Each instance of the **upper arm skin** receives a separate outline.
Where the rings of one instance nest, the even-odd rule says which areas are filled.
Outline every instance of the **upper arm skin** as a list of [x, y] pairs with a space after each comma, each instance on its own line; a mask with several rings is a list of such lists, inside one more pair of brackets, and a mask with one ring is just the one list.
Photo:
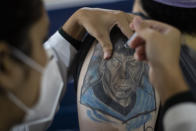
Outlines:
[[123, 45], [127, 39], [118, 31], [112, 33], [112, 41], [114, 48], [114, 52], [112, 58], [109, 60], [103, 60], [103, 53], [100, 44], [94, 43], [87, 56], [85, 60], [79, 76], [77, 97], [78, 109], [80, 128], [81, 131], [121, 131], [134, 131], [132, 130], [141, 131], [153, 131], [155, 125], [159, 107], [160, 103], [158, 95], [156, 91], [152, 87], [149, 82], [147, 74], [148, 68], [145, 63], [138, 62], [133, 59], [133, 49], [125, 49]]

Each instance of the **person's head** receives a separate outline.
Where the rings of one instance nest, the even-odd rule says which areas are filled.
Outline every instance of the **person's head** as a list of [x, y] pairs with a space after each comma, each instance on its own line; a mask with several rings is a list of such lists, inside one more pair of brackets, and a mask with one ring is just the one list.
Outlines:
[[135, 60], [133, 56], [134, 52], [132, 49], [126, 49], [123, 44], [122, 42], [116, 42], [114, 46], [114, 52], [112, 58], [106, 61], [104, 59], [100, 64], [100, 72], [102, 79], [102, 83], [105, 93], [107, 93], [111, 98], [122, 106], [125, 107], [129, 106], [131, 102], [135, 101], [131, 99], [136, 95], [136, 90], [141, 87], [140, 82], [142, 78], [143, 73], [145, 69], [145, 68], [144, 64]]
[[178, 7], [172, 6], [167, 4], [163, 4], [154, 0], [135, 0], [134, 9], [133, 7], [133, 12], [141, 12], [148, 16], [150, 18], [159, 21], [164, 22], [168, 24], [172, 25], [177, 28], [181, 30], [181, 32], [191, 34], [196, 34], [196, 20], [194, 19], [196, 16], [196, 8]]
[[[30, 107], [34, 105], [37, 100], [39, 95], [40, 81], [41, 74], [24, 63], [16, 57], [13, 53], [14, 48], [19, 50], [32, 59], [41, 65], [45, 66], [47, 59], [46, 54], [44, 50], [42, 45], [46, 36], [48, 32], [48, 19], [41, 0], [19, 0], [15, 1], [9, 0], [5, 0], [0, 2], [0, 15], [1, 19], [0, 24], [0, 107], [0, 111], [1, 115], [0, 120], [0, 128], [8, 128], [18, 120], [22, 120], [22, 117], [25, 113], [20, 109], [12, 102], [7, 98], [7, 92], [11, 92], [19, 98], [25, 104]], [[10, 111], [7, 111], [8, 107]]]

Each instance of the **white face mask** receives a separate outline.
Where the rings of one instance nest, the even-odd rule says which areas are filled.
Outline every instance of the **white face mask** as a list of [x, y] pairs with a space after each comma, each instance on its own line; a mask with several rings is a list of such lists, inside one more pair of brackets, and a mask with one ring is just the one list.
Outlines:
[[63, 89], [64, 84], [57, 64], [57, 60], [53, 57], [53, 59], [49, 61], [49, 62], [45, 69], [43, 68], [33, 60], [24, 54], [20, 51], [16, 49], [14, 49], [14, 55], [23, 62], [39, 72], [43, 73], [42, 74], [42, 78], [39, 99], [37, 103], [33, 108], [29, 108], [14, 95], [13, 94], [9, 92], [8, 95], [9, 99], [13, 102], [26, 113], [24, 120], [20, 125], [15, 126], [12, 130], [15, 131], [41, 131], [46, 130], [52, 121], [57, 109], [59, 100], [61, 96], [60, 96]]

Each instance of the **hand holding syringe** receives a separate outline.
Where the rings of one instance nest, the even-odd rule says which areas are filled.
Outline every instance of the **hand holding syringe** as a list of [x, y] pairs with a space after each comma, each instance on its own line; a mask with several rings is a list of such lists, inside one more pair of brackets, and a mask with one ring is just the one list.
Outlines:
[[147, 61], [153, 65], [173, 65], [178, 64], [179, 60], [180, 51], [181, 35], [180, 31], [177, 29], [169, 25], [154, 21], [150, 20], [143, 20], [139, 17], [136, 17], [133, 21], [132, 27], [135, 31], [134, 35], [128, 40], [127, 45], [129, 45], [125, 47], [130, 47], [136, 50], [135, 51], [134, 57], [138, 60], [143, 60]]
[[132, 37], [128, 42], [128, 46], [134, 49], [135, 49], [135, 51], [134, 56], [136, 60], [145, 61], [147, 61], [148, 64], [150, 69], [149, 70], [149, 77], [152, 84], [158, 91], [162, 102], [163, 103], [170, 97], [182, 92], [189, 90], [189, 89], [186, 83], [182, 74], [182, 71], [179, 64], [180, 53], [181, 41], [181, 34], [179, 30], [169, 25], [155, 21], [149, 20], [143, 20], [139, 17], [135, 17], [133, 21], [132, 27], [134, 28], [135, 32], [135, 33]]

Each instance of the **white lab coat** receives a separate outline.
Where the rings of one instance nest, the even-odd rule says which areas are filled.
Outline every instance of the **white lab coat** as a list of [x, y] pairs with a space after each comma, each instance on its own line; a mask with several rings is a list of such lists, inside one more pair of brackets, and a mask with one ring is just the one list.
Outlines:
[[[169, 109], [166, 113], [164, 117], [163, 123], [164, 125], [165, 131], [196, 131], [196, 104], [194, 103], [189, 103], [185, 102], [187, 103], [182, 103], [174, 106]], [[71, 64], [77, 52], [77, 51], [68, 41], [64, 39], [59, 32], [56, 32], [44, 45], [45, 48], [49, 54], [51, 53], [55, 56], [58, 61], [58, 65], [59, 65], [62, 77], [65, 84], [65, 86], [68, 81], [68, 72], [70, 69]]]
[[68, 80], [68, 72], [75, 56], [77, 52], [77, 50], [66, 40], [61, 35], [58, 31], [48, 40], [48, 41], [44, 43], [45, 50], [46, 50], [49, 55], [53, 55], [57, 59], [60, 70], [64, 83], [66, 84]]

